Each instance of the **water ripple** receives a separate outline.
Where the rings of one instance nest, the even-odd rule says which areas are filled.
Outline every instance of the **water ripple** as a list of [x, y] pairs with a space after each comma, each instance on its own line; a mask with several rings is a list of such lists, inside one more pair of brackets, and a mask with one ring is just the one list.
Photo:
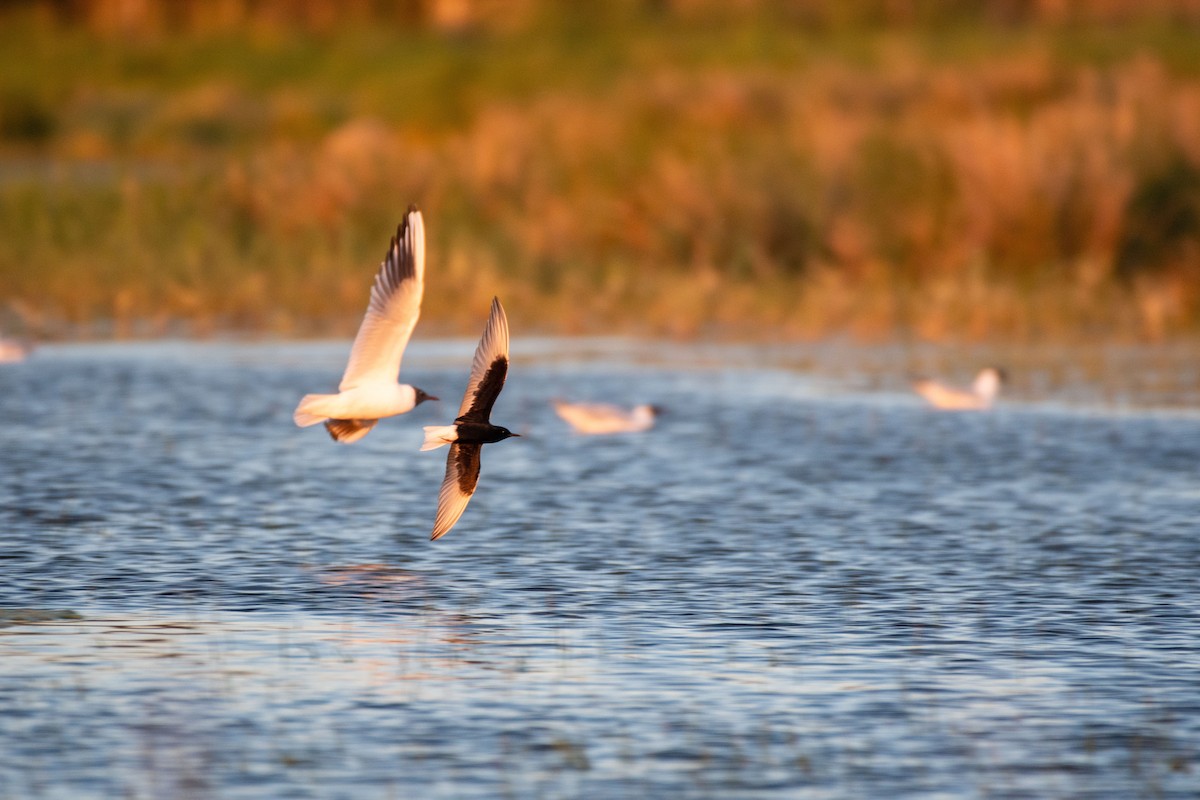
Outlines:
[[[936, 415], [905, 396], [840, 394], [794, 373], [518, 361], [495, 415], [526, 438], [488, 448], [480, 492], [451, 536], [428, 543], [443, 456], [417, 453], [420, 425], [443, 422], [450, 405], [425, 405], [348, 448], [290, 425], [291, 406], [302, 392], [329, 384], [337, 369], [331, 349], [170, 346], [63, 349], [0, 372], [5, 419], [38, 421], [0, 432], [0, 563], [0, 616], [0, 797], [173, 796], [672, 797], [1193, 797], [1200, 753], [1200, 542], [1194, 465], [1200, 456], [1200, 418], [1013, 404], [986, 415]], [[656, 401], [671, 410], [648, 435], [589, 439], [568, 434], [544, 400], [561, 395]], [[461, 385], [463, 357], [417, 361], [412, 380], [446, 397]]]

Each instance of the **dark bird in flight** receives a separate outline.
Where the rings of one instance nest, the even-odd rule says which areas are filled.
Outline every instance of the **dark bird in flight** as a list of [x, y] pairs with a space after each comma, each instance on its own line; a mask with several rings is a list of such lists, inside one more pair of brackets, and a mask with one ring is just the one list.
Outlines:
[[468, 385], [455, 424], [447, 426], [425, 426], [424, 451], [450, 444], [445, 475], [440, 492], [437, 514], [431, 538], [435, 541], [449, 531], [461, 516], [476, 488], [480, 470], [482, 444], [498, 442], [518, 435], [503, 427], [492, 425], [489, 420], [493, 406], [503, 387], [508, 370], [509, 330], [505, 313], [498, 299], [494, 298], [486, 327], [475, 353]]

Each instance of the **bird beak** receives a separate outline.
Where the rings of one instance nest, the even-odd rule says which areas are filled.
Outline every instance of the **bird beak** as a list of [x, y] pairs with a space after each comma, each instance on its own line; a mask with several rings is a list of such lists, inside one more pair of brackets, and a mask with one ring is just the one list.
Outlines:
[[520, 438], [521, 436], [521, 434], [513, 433], [509, 434], [513, 437], [516, 437]]
[[428, 401], [439, 401], [440, 399], [439, 397], [430, 395], [426, 395], [425, 400]]

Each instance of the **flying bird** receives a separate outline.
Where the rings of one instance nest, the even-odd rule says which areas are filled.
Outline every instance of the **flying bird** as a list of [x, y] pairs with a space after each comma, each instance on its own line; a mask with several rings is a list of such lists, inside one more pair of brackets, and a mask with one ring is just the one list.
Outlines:
[[553, 401], [554, 408], [559, 417], [571, 425], [578, 434], [606, 434], [645, 431], [654, 426], [657, 416], [663, 412], [660, 407], [648, 404], [642, 404], [630, 409], [608, 404], [572, 403], [560, 401]]
[[498, 442], [518, 435], [503, 427], [492, 425], [489, 420], [493, 406], [504, 385], [508, 368], [509, 330], [505, 313], [498, 299], [494, 297], [487, 325], [474, 355], [469, 382], [455, 423], [448, 426], [426, 426], [422, 451], [450, 445], [444, 479], [440, 490], [437, 514], [431, 537], [434, 541], [448, 532], [462, 515], [476, 488], [480, 470], [482, 444]]
[[309, 394], [302, 398], [294, 413], [294, 421], [301, 428], [323, 423], [334, 440], [343, 443], [352, 443], [366, 436], [381, 418], [407, 413], [424, 401], [439, 399], [418, 388], [397, 381], [404, 351], [419, 317], [424, 286], [425, 246], [422, 214], [415, 206], [410, 206], [375, 277], [368, 307], [355, 339], [337, 394]]
[[985, 410], [991, 407], [1006, 376], [1004, 370], [996, 367], [987, 367], [980, 371], [968, 389], [950, 387], [931, 379], [919, 379], [913, 382], [913, 390], [936, 408], [946, 410]]

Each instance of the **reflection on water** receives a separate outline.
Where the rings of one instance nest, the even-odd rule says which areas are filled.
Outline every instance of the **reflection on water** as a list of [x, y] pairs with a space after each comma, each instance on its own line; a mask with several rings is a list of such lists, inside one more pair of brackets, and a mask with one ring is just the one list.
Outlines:
[[[1200, 759], [1199, 415], [1109, 409], [1097, 393], [1082, 408], [1031, 392], [987, 415], [937, 415], [900, 390], [865, 393], [791, 370], [721, 366], [710, 350], [691, 354], [703, 368], [665, 367], [661, 355], [688, 356], [686, 347], [625, 357], [616, 343], [591, 343], [587, 361], [564, 356], [580, 346], [539, 342], [517, 360], [498, 411], [527, 437], [487, 455], [486, 479], [459, 526], [443, 541], [427, 542], [444, 459], [417, 452], [421, 426], [443, 418], [445, 409], [422, 407], [348, 448], [289, 423], [300, 393], [336, 379], [345, 347], [131, 346], [56, 348], [0, 373], [0, 408], [9, 424], [0, 435], [0, 563], [0, 798], [127, 797], [1194, 797]], [[545, 401], [554, 396], [660, 403], [672, 411], [646, 436], [573, 437]], [[460, 385], [473, 341], [418, 347], [411, 379], [432, 391]]]

